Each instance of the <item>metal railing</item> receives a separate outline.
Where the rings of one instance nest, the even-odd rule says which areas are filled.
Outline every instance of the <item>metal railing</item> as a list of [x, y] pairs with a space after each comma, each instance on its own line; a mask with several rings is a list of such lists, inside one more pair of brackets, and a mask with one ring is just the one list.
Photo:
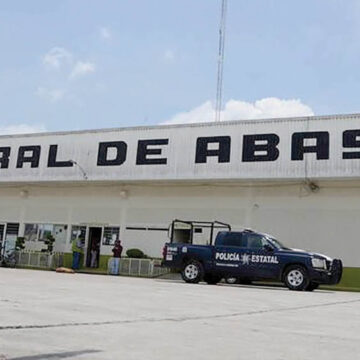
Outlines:
[[[145, 259], [125, 258], [121, 258], [120, 261], [119, 271], [119, 275], [135, 276], [146, 277], [156, 277], [168, 273], [169, 269], [161, 267], [161, 260], [151, 259]], [[109, 264], [113, 260], [111, 257], [109, 260]]]
[[[169, 269], [161, 267], [161, 260], [153, 259], [145, 259], [121, 258], [120, 261], [119, 271], [118, 275], [149, 277], [156, 277], [168, 273]], [[20, 251], [16, 253], [16, 266], [23, 267], [53, 269], [63, 266], [64, 262], [64, 253], [53, 253], [51, 254], [43, 252], [29, 251]], [[108, 265], [109, 265], [113, 258], [109, 258]]]
[[53, 253], [51, 254], [43, 252], [29, 251], [22, 251], [20, 252], [16, 252], [16, 266], [26, 267], [47, 268], [55, 268], [59, 267], [63, 265], [64, 253]]

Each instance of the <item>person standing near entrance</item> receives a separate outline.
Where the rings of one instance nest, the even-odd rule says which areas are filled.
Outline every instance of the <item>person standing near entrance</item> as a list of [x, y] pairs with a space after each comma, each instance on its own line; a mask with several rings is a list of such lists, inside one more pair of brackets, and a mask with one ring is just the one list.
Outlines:
[[111, 262], [110, 265], [109, 273], [113, 275], [117, 275], [119, 274], [119, 270], [120, 260], [123, 248], [120, 240], [116, 240], [114, 246], [112, 250], [113, 254], [113, 257]]
[[78, 270], [80, 267], [80, 262], [81, 256], [83, 253], [83, 242], [81, 236], [81, 234], [78, 234], [74, 240], [73, 238], [72, 245], [73, 258], [72, 265], [72, 269], [74, 270]]
[[95, 268], [99, 267], [98, 266], [98, 260], [97, 262], [98, 257], [98, 253], [99, 249], [98, 248], [98, 244], [95, 242], [93, 242], [91, 250], [91, 262], [90, 267]]

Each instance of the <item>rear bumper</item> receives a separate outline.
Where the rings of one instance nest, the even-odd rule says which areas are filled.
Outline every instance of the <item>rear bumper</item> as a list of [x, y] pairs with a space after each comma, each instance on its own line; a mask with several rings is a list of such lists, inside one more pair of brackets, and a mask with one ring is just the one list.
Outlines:
[[179, 261], [167, 261], [163, 259], [161, 263], [161, 267], [171, 268], [172, 269], [181, 269], [182, 265], [183, 264]]
[[313, 270], [313, 273], [311, 277], [311, 280], [317, 283], [322, 284], [333, 285], [338, 284], [341, 280], [343, 269], [342, 261], [339, 259], [334, 259], [329, 270], [330, 271], [323, 271]]

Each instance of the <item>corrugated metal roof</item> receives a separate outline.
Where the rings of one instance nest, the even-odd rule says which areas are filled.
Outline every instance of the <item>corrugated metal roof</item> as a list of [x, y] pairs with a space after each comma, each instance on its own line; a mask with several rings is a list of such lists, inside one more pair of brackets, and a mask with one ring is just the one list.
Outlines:
[[162, 124], [146, 126], [137, 126], [129, 127], [111, 128], [89, 129], [81, 130], [46, 132], [24, 134], [0, 135], [0, 138], [13, 137], [30, 137], [37, 136], [60, 135], [76, 134], [99, 133], [111, 132], [132, 131], [141, 131], [148, 130], [185, 128], [202, 127], [222, 126], [246, 124], [252, 124], [254, 123], [259, 124], [264, 123], [264, 124], [284, 122], [313, 121], [313, 120], [320, 121], [335, 120], [333, 119], [343, 120], [360, 119], [360, 113], [356, 113], [352, 114], [345, 114], [325, 115], [317, 116], [295, 117], [274, 118], [258, 119], [250, 119], [215, 122], [207, 122], [184, 124]]

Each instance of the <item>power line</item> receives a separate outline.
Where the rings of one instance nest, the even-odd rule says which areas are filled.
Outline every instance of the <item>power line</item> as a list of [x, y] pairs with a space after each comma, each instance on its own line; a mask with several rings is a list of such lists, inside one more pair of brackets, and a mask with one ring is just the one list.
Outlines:
[[219, 45], [218, 60], [217, 83], [216, 99], [215, 112], [215, 121], [221, 121], [222, 97], [222, 91], [223, 75], [224, 53], [225, 40], [226, 22], [227, 0], [222, 0], [221, 9], [221, 14], [219, 30]]

